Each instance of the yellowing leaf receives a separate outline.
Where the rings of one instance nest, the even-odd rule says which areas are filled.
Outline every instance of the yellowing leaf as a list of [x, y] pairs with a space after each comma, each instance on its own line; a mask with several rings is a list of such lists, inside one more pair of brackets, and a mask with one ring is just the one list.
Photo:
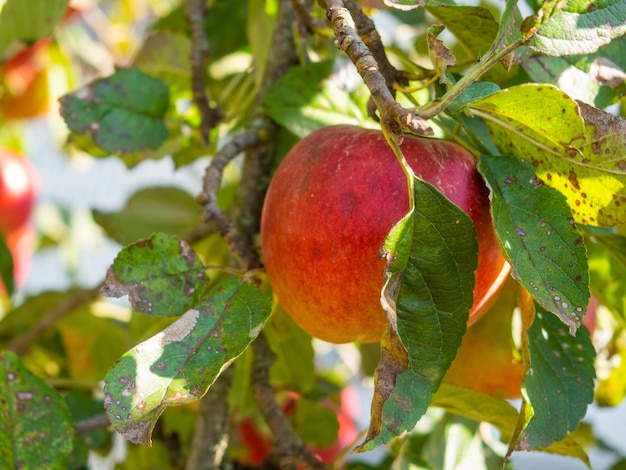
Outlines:
[[535, 168], [536, 173], [544, 182], [558, 190], [566, 196], [576, 222], [590, 225], [611, 226], [626, 222], [626, 151], [623, 134], [624, 124], [622, 119], [588, 106], [577, 103], [554, 86], [546, 85], [526, 84], [503, 90], [471, 104], [471, 109], [474, 114], [484, 119], [500, 152], [530, 161]]

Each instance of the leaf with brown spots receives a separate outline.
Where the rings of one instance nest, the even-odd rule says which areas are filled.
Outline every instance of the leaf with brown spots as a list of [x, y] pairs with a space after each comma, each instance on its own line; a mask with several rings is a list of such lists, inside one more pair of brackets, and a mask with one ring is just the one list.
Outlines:
[[128, 440], [135, 443], [150, 444], [152, 431], [161, 413], [168, 407], [196, 401], [202, 397], [224, 369], [228, 367], [260, 332], [271, 313], [271, 300], [258, 289], [237, 278], [228, 278], [215, 286], [204, 298], [166, 329], [140, 344], [122, 356], [107, 374], [104, 388], [106, 413], [114, 427]]
[[587, 106], [578, 104], [554, 86], [527, 84], [500, 91], [470, 105], [472, 112], [486, 122], [495, 144], [502, 154], [515, 156], [531, 162], [538, 177], [565, 195], [576, 222], [589, 225], [612, 226], [626, 222], [626, 149], [624, 145], [624, 120]]
[[581, 322], [589, 300], [589, 280], [586, 252], [582, 236], [576, 225], [563, 195], [538, 180], [530, 164], [509, 156], [495, 156], [481, 155], [478, 167], [491, 189], [493, 221], [499, 241], [514, 271], [514, 276], [532, 295], [540, 304], [557, 315], [574, 335]]
[[34, 375], [26, 368], [17, 355], [9, 351], [1, 351], [0, 356], [0, 426], [0, 469], [65, 469], [68, 457], [72, 451], [74, 430], [69, 411], [63, 398], [42, 379]]
[[514, 444], [517, 450], [530, 450], [544, 448], [564, 438], [578, 427], [594, 397], [594, 387], [595, 371], [594, 367], [595, 353], [587, 328], [581, 328], [575, 337], [568, 334], [558, 319], [535, 303], [535, 318], [524, 335], [527, 339], [528, 369], [522, 383], [524, 393], [523, 412], [521, 418], [521, 433]]
[[122, 156], [129, 155], [145, 150], [155, 150], [167, 139], [168, 133], [164, 118], [169, 106], [169, 90], [165, 82], [135, 69], [118, 69], [113, 75], [95, 81], [77, 91], [60, 98], [60, 112], [72, 133], [71, 140], [77, 145], [95, 155], [117, 154]]
[[127, 295], [132, 306], [136, 311], [155, 316], [178, 316], [196, 304], [207, 289], [208, 281], [203, 264], [190, 246], [177, 237], [156, 232], [150, 239], [143, 239], [122, 249], [107, 272], [102, 293], [105, 297], [120, 297]]

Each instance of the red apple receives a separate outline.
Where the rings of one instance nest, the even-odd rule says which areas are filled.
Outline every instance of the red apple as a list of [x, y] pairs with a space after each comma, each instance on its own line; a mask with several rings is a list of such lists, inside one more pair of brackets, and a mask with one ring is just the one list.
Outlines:
[[[262, 214], [261, 240], [266, 270], [275, 293], [286, 310], [302, 328], [316, 338], [335, 343], [378, 341], [387, 323], [387, 318], [379, 302], [385, 263], [378, 253], [390, 229], [409, 209], [406, 180], [402, 170], [381, 132], [343, 125], [323, 128], [302, 139], [287, 155], [277, 170], [270, 184]], [[405, 137], [402, 150], [409, 164], [417, 175], [434, 185], [470, 216], [477, 230], [479, 250], [473, 306], [470, 312], [470, 323], [474, 322], [487, 308], [501, 285], [508, 276], [509, 267], [503, 256], [494, 233], [489, 208], [488, 191], [476, 169], [474, 156], [459, 145], [447, 141]]]
[[[359, 399], [357, 391], [350, 387], [342, 388], [340, 403], [333, 402], [329, 399], [323, 399], [321, 403], [335, 412], [339, 426], [337, 438], [330, 446], [323, 448], [312, 447], [313, 451], [322, 463], [331, 464], [337, 459], [355, 442], [359, 434], [353, 419], [357, 417], [361, 412]], [[262, 464], [274, 447], [274, 439], [268, 429], [251, 417], [247, 417], [237, 425], [233, 443], [235, 448], [240, 448], [236, 458], [239, 462], [256, 466]], [[300, 397], [297, 393], [289, 391], [282, 406], [285, 416], [293, 419]]]
[[25, 158], [10, 150], [0, 148], [0, 232], [6, 236], [17, 230], [26, 224], [30, 217], [39, 188], [39, 176], [34, 166]]
[[[5, 241], [13, 259], [13, 275], [16, 288], [19, 288], [23, 286], [29, 273], [32, 256], [36, 242], [36, 232], [30, 225], [24, 225], [6, 237]], [[0, 280], [0, 295], [5, 295], [5, 290], [4, 286]]]

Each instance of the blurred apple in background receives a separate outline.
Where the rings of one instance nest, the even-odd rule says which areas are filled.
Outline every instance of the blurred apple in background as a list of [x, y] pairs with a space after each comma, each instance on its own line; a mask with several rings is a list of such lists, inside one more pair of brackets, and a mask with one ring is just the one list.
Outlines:
[[[306, 437], [307, 433], [300, 429], [307, 424], [298, 421], [298, 408], [302, 400], [296, 392], [289, 392], [282, 406], [284, 412], [299, 433], [304, 435], [303, 440], [310, 446], [321, 462], [330, 464], [334, 462], [349, 450], [350, 446], [354, 444], [358, 436], [358, 430], [353, 420], [360, 414], [360, 403], [357, 391], [349, 386], [342, 389], [339, 403], [326, 398], [320, 404], [332, 411], [335, 415], [338, 425], [336, 438], [330, 445], [322, 446], [314, 442], [309, 442]], [[236, 458], [240, 464], [256, 466], [261, 465], [269, 456], [274, 446], [274, 440], [267, 426], [258, 419], [247, 417], [237, 424], [232, 444], [238, 449]]]
[[36, 235], [34, 230], [29, 224], [36, 198], [39, 191], [40, 183], [39, 175], [36, 169], [28, 159], [8, 149], [0, 148], [0, 233], [5, 240], [13, 259], [16, 286], [21, 287], [26, 279], [35, 242]]
[[49, 61], [48, 50], [51, 42], [51, 38], [44, 38], [23, 49], [0, 65], [0, 116], [5, 119], [20, 119], [29, 118], [45, 114], [49, 108], [49, 100], [48, 73], [47, 68]]

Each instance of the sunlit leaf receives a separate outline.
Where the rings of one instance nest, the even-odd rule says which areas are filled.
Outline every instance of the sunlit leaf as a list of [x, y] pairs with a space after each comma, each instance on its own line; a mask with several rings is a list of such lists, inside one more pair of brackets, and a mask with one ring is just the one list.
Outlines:
[[594, 234], [587, 244], [592, 291], [602, 305], [610, 309], [617, 318], [621, 318], [624, 326], [626, 326], [626, 283], [626, 237], [618, 234]]
[[108, 417], [117, 430], [132, 442], [149, 444], [155, 423], [165, 408], [191, 402], [200, 399], [224, 369], [243, 352], [250, 342], [258, 335], [271, 312], [271, 300], [258, 289], [236, 278], [228, 278], [217, 285], [191, 309], [166, 329], [126, 353], [112, 368], [107, 375], [105, 387], [105, 406]]
[[600, 2], [588, 0], [566, 2], [562, 9], [540, 28], [537, 34], [533, 36], [528, 45], [535, 50], [550, 55], [571, 55], [592, 53], [613, 39], [626, 34], [626, 8], [623, 0], [607, 0]]
[[479, 164], [479, 169], [485, 177], [492, 192], [492, 212], [497, 235], [517, 278], [536, 299], [549, 310], [555, 313], [569, 328], [573, 335], [582, 319], [589, 299], [588, 269], [583, 238], [576, 226], [564, 196], [541, 182], [536, 176], [530, 164], [508, 156], [494, 156], [482, 155]]
[[332, 71], [333, 63], [328, 61], [309, 64], [301, 67], [295, 67], [276, 81], [265, 99], [265, 105], [269, 114], [272, 118], [297, 136], [303, 137], [315, 130], [328, 125], [341, 124], [367, 125], [366, 115], [354, 102], [348, 93], [329, 83], [329, 77]]
[[0, 467], [8, 469], [31, 468], [64, 469], [66, 461], [72, 450], [73, 428], [68, 409], [62, 397], [42, 379], [34, 375], [25, 367], [16, 354], [8, 351], [1, 351], [0, 359], [0, 413]]
[[62, 17], [68, 6], [70, 0], [30, 0], [26, 2], [22, 0], [5, 0], [0, 3], [0, 59], [5, 53], [7, 47], [17, 40], [29, 44], [50, 34]]
[[[501, 434], [502, 440], [507, 441], [511, 439], [518, 419], [518, 412], [509, 402], [498, 399], [490, 395], [463, 387], [444, 383], [433, 397], [432, 405], [448, 410], [452, 413], [464, 416], [480, 422], [487, 422], [496, 427]], [[574, 432], [560, 441], [553, 443], [543, 450], [552, 453], [576, 457], [589, 465], [589, 459], [584, 449], [576, 440], [576, 433]]]
[[204, 267], [197, 255], [187, 243], [174, 236], [158, 233], [147, 239], [141, 240], [123, 249], [107, 272], [102, 294], [108, 297], [119, 297], [127, 295], [134, 310], [156, 316], [179, 316], [197, 303], [206, 290], [208, 283]]
[[565, 195], [577, 222], [590, 225], [613, 226], [626, 220], [626, 175], [623, 119], [576, 102], [552, 85], [525, 84], [500, 91], [470, 105], [472, 113], [484, 119], [500, 152], [531, 162], [538, 177]]

